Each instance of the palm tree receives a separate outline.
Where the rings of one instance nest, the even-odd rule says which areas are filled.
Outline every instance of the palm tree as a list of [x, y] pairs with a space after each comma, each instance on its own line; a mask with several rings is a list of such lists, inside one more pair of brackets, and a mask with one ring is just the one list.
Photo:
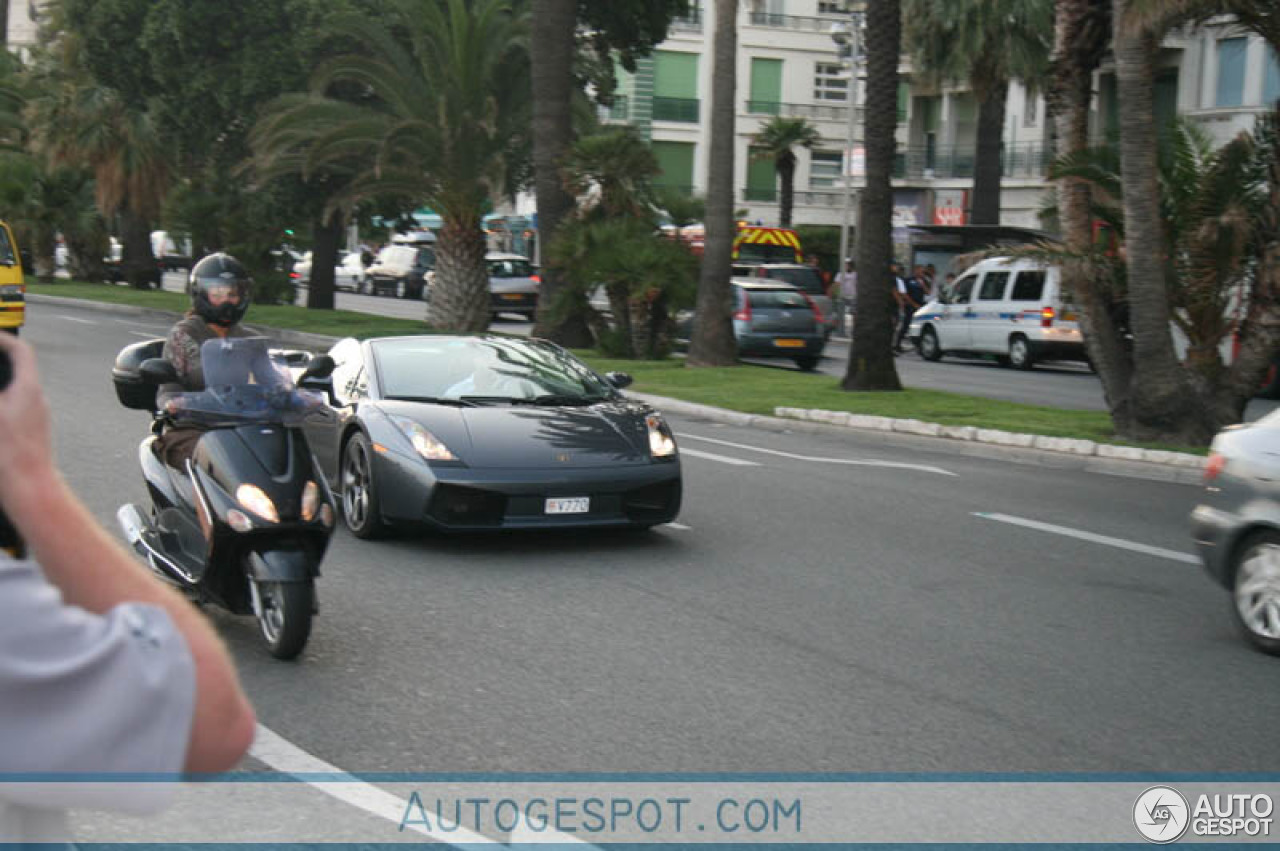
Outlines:
[[575, 196], [594, 191], [599, 194], [594, 206], [605, 217], [634, 217], [651, 218], [654, 201], [652, 181], [660, 172], [660, 166], [651, 148], [631, 126], [609, 127], [600, 133], [582, 138], [569, 149], [562, 172], [567, 190]]
[[793, 148], [797, 146], [810, 150], [821, 141], [821, 134], [806, 119], [775, 116], [762, 126], [752, 140], [757, 149], [756, 158], [773, 161], [781, 185], [779, 212], [780, 227], [790, 228], [794, 199], [794, 177], [797, 160]]
[[892, 258], [892, 222], [893, 196], [891, 183], [896, 147], [898, 61], [901, 30], [901, 12], [898, 0], [878, 0], [867, 7], [867, 101], [865, 107], [866, 186], [860, 197], [857, 258], [857, 312], [848, 368], [841, 385], [844, 390], [902, 390], [893, 360], [891, 316], [896, 316], [889, 265]]
[[904, 0], [905, 43], [911, 54], [914, 70], [935, 81], [960, 80], [967, 82], [979, 103], [971, 222], [977, 224], [998, 224], [1000, 215], [1001, 151], [1008, 84], [1012, 78], [1038, 84], [1046, 73], [1053, 36], [1053, 0]]
[[485, 240], [479, 224], [489, 202], [510, 190], [511, 164], [529, 137], [528, 99], [524, 91], [510, 82], [527, 73], [527, 15], [515, 12], [509, 0], [388, 0], [378, 16], [341, 15], [334, 31], [360, 47], [325, 62], [312, 78], [310, 94], [281, 97], [267, 109], [251, 135], [251, 143], [262, 165], [295, 169], [307, 180], [339, 174], [328, 210], [348, 212], [363, 200], [391, 196], [429, 205], [443, 217], [428, 319], [433, 326], [460, 332], [483, 331], [489, 320], [488, 279], [484, 262]]
[[716, 0], [713, 60], [712, 94], [705, 247], [697, 297], [697, 321], [690, 344], [686, 365], [692, 367], [733, 365], [736, 361], [736, 343], [731, 322], [731, 296], [730, 285], [732, 245], [735, 234], [733, 177], [734, 173], [735, 98], [736, 92], [737, 0]]
[[[530, 59], [533, 100], [534, 185], [537, 203], [539, 240], [544, 253], [559, 231], [560, 225], [573, 211], [574, 202], [560, 178], [559, 168], [573, 141], [572, 94], [574, 90], [572, 69], [578, 5], [577, 0], [533, 0], [532, 42], [540, 47], [532, 52]], [[587, 342], [579, 332], [579, 322], [552, 322], [549, 311], [563, 283], [563, 274], [555, 264], [544, 262], [537, 320], [533, 334], [567, 345], [582, 345]]]
[[54, 44], [55, 50], [38, 58], [32, 77], [32, 92], [28, 100], [26, 116], [31, 132], [31, 147], [50, 169], [86, 167], [93, 174], [96, 205], [104, 218], [118, 220], [123, 248], [122, 263], [126, 279], [135, 287], [158, 286], [150, 238], [151, 222], [159, 215], [172, 179], [171, 149], [154, 115], [142, 104], [129, 103], [113, 90], [96, 85], [83, 66], [76, 38], [64, 32]]

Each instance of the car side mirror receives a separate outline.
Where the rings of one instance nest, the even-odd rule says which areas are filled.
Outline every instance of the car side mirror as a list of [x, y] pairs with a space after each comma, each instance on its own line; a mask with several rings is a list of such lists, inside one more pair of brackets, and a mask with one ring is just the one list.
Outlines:
[[306, 367], [299, 377], [299, 383], [311, 379], [328, 379], [336, 367], [334, 360], [328, 354], [320, 354], [311, 358]]
[[606, 380], [616, 389], [624, 389], [632, 384], [634, 380], [632, 376], [623, 372], [610, 372], [605, 375]]
[[175, 383], [179, 381], [179, 376], [175, 367], [171, 362], [163, 358], [150, 358], [142, 362], [139, 367], [139, 376], [143, 382], [156, 385], [170, 383]]

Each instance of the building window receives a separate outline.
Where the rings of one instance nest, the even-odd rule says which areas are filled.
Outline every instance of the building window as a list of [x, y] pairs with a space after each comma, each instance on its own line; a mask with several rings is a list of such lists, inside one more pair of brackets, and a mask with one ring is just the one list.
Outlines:
[[829, 101], [844, 102], [848, 100], [849, 81], [850, 75], [839, 63], [830, 63], [820, 62], [815, 64], [814, 92], [813, 97], [815, 102]]
[[845, 14], [844, 4], [842, 0], [819, 0], [818, 7], [819, 14]]
[[840, 178], [842, 165], [842, 153], [838, 151], [813, 151], [811, 156], [810, 179], [809, 184], [811, 188], [823, 188], [836, 186]]
[[1038, 106], [1036, 97], [1030, 89], [1024, 91], [1023, 116], [1023, 127], [1035, 127], [1037, 119], [1037, 110]]
[[697, 92], [699, 54], [667, 51], [654, 51], [654, 83], [652, 113], [655, 120], [698, 123], [699, 119], [699, 104]]
[[1215, 106], [1220, 107], [1233, 107], [1242, 105], [1243, 100], [1247, 39], [1242, 37], [1221, 40], [1217, 42], [1218, 52], [1218, 76]]

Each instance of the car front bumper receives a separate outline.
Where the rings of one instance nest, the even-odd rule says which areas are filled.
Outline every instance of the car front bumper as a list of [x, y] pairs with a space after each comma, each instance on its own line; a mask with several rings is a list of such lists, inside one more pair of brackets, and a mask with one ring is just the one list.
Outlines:
[[1226, 588], [1230, 588], [1232, 584], [1230, 556], [1235, 543], [1247, 525], [1243, 518], [1233, 513], [1224, 511], [1201, 503], [1190, 514], [1191, 532], [1205, 568], [1214, 581]]

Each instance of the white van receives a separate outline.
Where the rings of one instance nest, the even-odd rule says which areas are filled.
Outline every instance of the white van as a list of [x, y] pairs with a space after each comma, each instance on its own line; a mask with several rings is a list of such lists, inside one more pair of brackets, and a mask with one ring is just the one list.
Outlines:
[[1045, 266], [1032, 261], [990, 258], [971, 268], [945, 291], [915, 312], [908, 334], [925, 360], [936, 361], [946, 354], [993, 356], [1019, 369], [1030, 369], [1038, 360], [1088, 360], [1074, 308], [1063, 299], [1059, 267]]

